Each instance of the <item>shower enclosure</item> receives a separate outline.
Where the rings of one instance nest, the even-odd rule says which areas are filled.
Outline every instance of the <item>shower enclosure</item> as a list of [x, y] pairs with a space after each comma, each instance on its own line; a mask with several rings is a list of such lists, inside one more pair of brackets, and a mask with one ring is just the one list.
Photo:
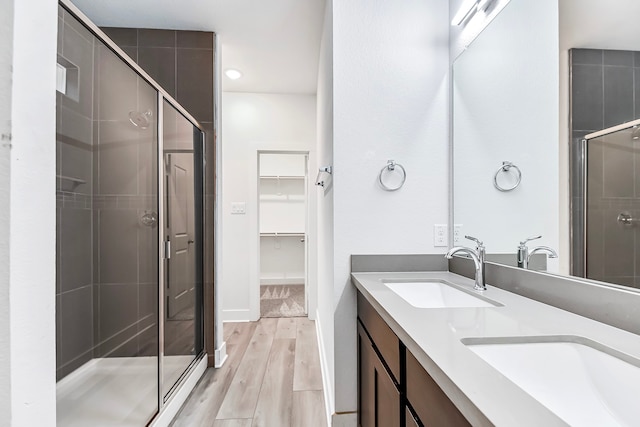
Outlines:
[[57, 425], [62, 426], [144, 426], [156, 418], [203, 356], [203, 232], [204, 130], [191, 115], [109, 41], [72, 6], [59, 6], [57, 109], [57, 276], [56, 284], [57, 378]]
[[584, 277], [632, 287], [640, 287], [640, 207], [640, 120], [631, 122], [586, 135], [583, 141], [583, 161], [582, 182], [586, 184], [583, 197], [584, 226], [581, 237], [578, 230], [574, 229], [575, 237], [582, 238], [584, 245]]

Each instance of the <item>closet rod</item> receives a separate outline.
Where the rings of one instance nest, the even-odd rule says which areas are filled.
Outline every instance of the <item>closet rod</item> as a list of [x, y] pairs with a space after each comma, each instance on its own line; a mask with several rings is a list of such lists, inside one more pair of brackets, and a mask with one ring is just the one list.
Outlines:
[[261, 238], [262, 237], [304, 237], [306, 233], [293, 233], [279, 232], [275, 232], [273, 233], [260, 233]]

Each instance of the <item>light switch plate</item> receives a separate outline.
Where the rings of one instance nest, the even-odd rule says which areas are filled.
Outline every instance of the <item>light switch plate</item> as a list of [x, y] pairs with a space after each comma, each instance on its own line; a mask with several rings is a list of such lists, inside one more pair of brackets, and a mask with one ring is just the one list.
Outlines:
[[245, 214], [246, 212], [246, 202], [232, 202], [231, 207], [231, 214]]
[[448, 233], [447, 228], [448, 228], [446, 224], [434, 224], [434, 247], [448, 247]]

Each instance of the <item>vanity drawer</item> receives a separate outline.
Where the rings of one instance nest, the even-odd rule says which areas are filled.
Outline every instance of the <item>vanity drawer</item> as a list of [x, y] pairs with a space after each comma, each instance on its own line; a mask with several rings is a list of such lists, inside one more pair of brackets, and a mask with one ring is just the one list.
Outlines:
[[464, 417], [431, 377], [424, 369], [411, 353], [408, 349], [406, 352], [406, 393], [407, 399], [413, 409], [424, 426], [446, 426], [450, 427], [467, 426], [471, 425]]
[[382, 357], [390, 371], [396, 384], [400, 384], [400, 343], [398, 338], [395, 334], [382, 318], [360, 292], [358, 292], [358, 317], [372, 340], [374, 345]]

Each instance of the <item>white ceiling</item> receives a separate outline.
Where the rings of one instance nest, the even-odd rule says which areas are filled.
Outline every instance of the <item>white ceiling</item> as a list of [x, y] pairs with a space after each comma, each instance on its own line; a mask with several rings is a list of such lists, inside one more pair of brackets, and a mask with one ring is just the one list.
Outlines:
[[235, 82], [223, 76], [223, 91], [316, 94], [318, 61], [325, 0], [122, 0], [99, 1], [93, 0], [72, 0], [74, 4], [99, 26], [213, 31], [217, 33], [222, 43], [222, 65], [224, 69], [235, 68], [243, 72], [243, 77]]

